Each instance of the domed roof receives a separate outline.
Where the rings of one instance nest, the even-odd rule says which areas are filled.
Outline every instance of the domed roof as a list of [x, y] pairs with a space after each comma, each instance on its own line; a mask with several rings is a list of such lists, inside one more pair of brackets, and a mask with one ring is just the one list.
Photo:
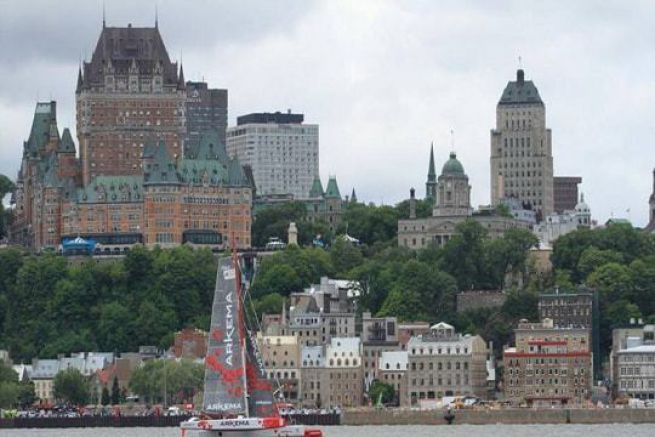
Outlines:
[[442, 169], [442, 174], [459, 175], [464, 175], [464, 170], [462, 165], [459, 160], [457, 160], [455, 151], [450, 153], [450, 158], [444, 165]]
[[584, 199], [584, 195], [585, 194], [581, 193], [580, 201], [576, 204], [575, 209], [576, 212], [581, 213], [586, 213], [586, 214], [590, 212], [589, 206], [585, 203]]

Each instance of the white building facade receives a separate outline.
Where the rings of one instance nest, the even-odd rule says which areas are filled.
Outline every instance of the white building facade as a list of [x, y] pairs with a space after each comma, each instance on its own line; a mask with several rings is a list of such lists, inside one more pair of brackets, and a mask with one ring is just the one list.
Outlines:
[[277, 113], [258, 113], [237, 117], [237, 126], [227, 128], [227, 151], [230, 156], [236, 156], [242, 164], [250, 166], [253, 172], [257, 193], [261, 196], [287, 194], [292, 194], [295, 199], [308, 199], [312, 184], [319, 173], [319, 126], [315, 124], [303, 124], [304, 116], [301, 114]]

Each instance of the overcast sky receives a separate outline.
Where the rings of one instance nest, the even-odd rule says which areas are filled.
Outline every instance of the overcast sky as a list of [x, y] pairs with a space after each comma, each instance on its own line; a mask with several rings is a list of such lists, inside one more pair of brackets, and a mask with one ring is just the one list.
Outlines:
[[[434, 141], [438, 170], [443, 165], [452, 147], [450, 129], [454, 130], [454, 147], [471, 181], [474, 205], [489, 204], [489, 131], [495, 124], [495, 106], [508, 80], [513, 80], [520, 55], [527, 79], [534, 81], [547, 108], [547, 126], [552, 129], [555, 175], [582, 175], [582, 190], [595, 218], [602, 222], [611, 216], [629, 218], [638, 226], [646, 225], [655, 159], [655, 2], [649, 1], [407, 1], [357, 0], [343, 1], [117, 1], [105, 0], [107, 26], [152, 26], [157, 3], [159, 12], [159, 27], [172, 60], [183, 59], [186, 79], [205, 79], [212, 87], [229, 89], [229, 125], [242, 113], [291, 109], [305, 114], [306, 122], [320, 124], [320, 169], [323, 180], [336, 174], [342, 194], [349, 194], [354, 185], [360, 200], [389, 204], [405, 199], [411, 186], [423, 197], [430, 143]], [[57, 100], [59, 128], [75, 126], [74, 92], [79, 58], [89, 59], [102, 27], [102, 1], [0, 1], [0, 172], [15, 178], [37, 100]]]

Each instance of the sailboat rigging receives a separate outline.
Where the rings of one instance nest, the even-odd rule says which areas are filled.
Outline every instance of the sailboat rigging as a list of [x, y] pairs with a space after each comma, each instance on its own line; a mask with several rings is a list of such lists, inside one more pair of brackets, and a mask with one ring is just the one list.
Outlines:
[[205, 366], [205, 379], [202, 414], [180, 424], [184, 437], [188, 431], [195, 433], [190, 435], [207, 437], [222, 435], [230, 436], [259, 437], [273, 436], [280, 437], [322, 437], [322, 431], [315, 429], [307, 429], [301, 425], [288, 425], [285, 419], [280, 416], [276, 406], [271, 382], [266, 379], [266, 375], [252, 330], [246, 329], [245, 300], [239, 259], [235, 252], [232, 257], [224, 257], [219, 260], [212, 309], [211, 322]]

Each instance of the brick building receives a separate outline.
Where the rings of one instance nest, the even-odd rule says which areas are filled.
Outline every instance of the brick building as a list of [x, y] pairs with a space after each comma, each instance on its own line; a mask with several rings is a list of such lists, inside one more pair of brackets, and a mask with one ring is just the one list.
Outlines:
[[574, 210], [579, 198], [578, 193], [578, 185], [583, 182], [581, 177], [577, 177], [555, 176], [553, 179], [554, 212], [559, 213], [569, 210]]
[[504, 389], [505, 397], [514, 404], [526, 403], [531, 406], [576, 405], [582, 404], [590, 397], [593, 375], [590, 330], [585, 328], [563, 327], [554, 327], [552, 319], [545, 319], [540, 323], [530, 323], [523, 318], [515, 330], [515, 347], [506, 348], [502, 354], [505, 367], [504, 378]]
[[[120, 253], [134, 244], [173, 246], [181, 244], [201, 245], [217, 250], [230, 246], [249, 247], [252, 203], [252, 182], [238, 160], [228, 158], [220, 129], [202, 130], [223, 123], [202, 118], [196, 103], [188, 101], [182, 68], [170, 61], [158, 28], [108, 27], [104, 25], [90, 62], [85, 62], [79, 72], [76, 91], [77, 133], [80, 147], [78, 160], [75, 145], [68, 129], [60, 136], [57, 124], [55, 102], [37, 103], [30, 135], [23, 147], [23, 159], [16, 183], [14, 218], [10, 236], [12, 241], [36, 251], [60, 248], [64, 241], [80, 236], [98, 243], [96, 252]], [[187, 132], [186, 105], [190, 105], [194, 147], [185, 155], [183, 146]]]
[[183, 358], [202, 359], [206, 356], [208, 336], [207, 332], [199, 329], [185, 328], [175, 334], [172, 349], [173, 355], [177, 358]]

